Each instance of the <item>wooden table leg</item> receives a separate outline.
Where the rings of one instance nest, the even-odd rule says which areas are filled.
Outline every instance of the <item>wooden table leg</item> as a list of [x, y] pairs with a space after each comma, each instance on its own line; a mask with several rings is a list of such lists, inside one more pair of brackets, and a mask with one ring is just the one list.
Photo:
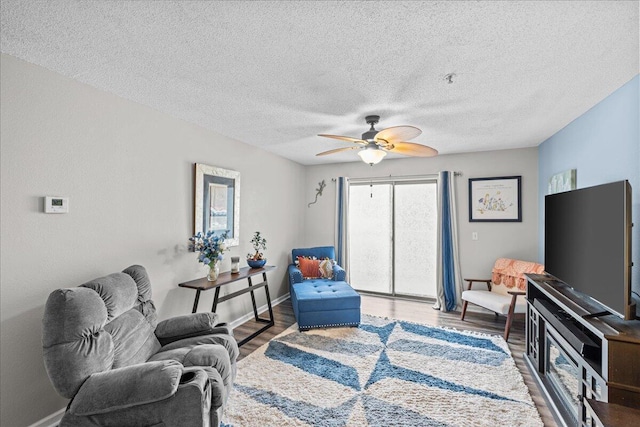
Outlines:
[[[259, 320], [256, 303], [254, 292], [252, 289], [250, 292], [252, 303], [254, 315], [255, 320], [257, 321]], [[249, 288], [252, 288], [252, 282], [251, 277], [248, 277]]]
[[[264, 287], [265, 291], [269, 314], [269, 319], [259, 318], [257, 315], [257, 308], [255, 312], [256, 314], [256, 321], [265, 324], [264, 326], [250, 335], [243, 339], [238, 342], [239, 347], [249, 341], [275, 324], [268, 286], [265, 273], [263, 273], [264, 282], [257, 287]], [[250, 292], [253, 298], [253, 288]], [[251, 285], [249, 288], [253, 287]]]
[[215, 289], [214, 299], [213, 301], [212, 308], [211, 312], [215, 313], [217, 308], [218, 301], [219, 297], [220, 289], [219, 287]]
[[[265, 287], [265, 290], [268, 308], [269, 314], [269, 321], [272, 326], [274, 323], [274, 319], [272, 306], [270, 298], [270, 292], [269, 294], [268, 283]], [[263, 279], [266, 284], [267, 280], [266, 273], [263, 272]]]
[[192, 309], [192, 313], [196, 313], [200, 295], [201, 290], [197, 290], [196, 293], [196, 294], [193, 307]]

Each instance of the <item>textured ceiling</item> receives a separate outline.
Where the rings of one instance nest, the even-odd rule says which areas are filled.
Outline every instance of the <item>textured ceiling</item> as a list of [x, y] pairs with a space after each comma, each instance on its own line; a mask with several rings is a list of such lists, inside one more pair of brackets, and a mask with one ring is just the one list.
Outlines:
[[[306, 165], [360, 160], [353, 151], [317, 158], [314, 153], [350, 145], [345, 142], [317, 137], [318, 132], [358, 137], [368, 128], [363, 118], [369, 114], [382, 115], [378, 129], [399, 125], [414, 125], [424, 132], [412, 141], [434, 147], [442, 154], [536, 146], [635, 76], [639, 70], [639, 3], [635, 1], [555, 1], [313, 2], [257, 2], [152, 1], [118, 2], [1, 0], [1, 51], [45, 68]], [[453, 72], [452, 84], [444, 77]]]

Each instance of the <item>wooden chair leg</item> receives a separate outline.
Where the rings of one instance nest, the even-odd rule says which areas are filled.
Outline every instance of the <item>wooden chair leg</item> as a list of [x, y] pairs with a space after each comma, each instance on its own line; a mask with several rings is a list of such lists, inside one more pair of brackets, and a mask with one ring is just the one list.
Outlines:
[[510, 305], [506, 322], [505, 326], [504, 337], [505, 341], [508, 341], [510, 330], [515, 308], [517, 295], [512, 295], [512, 299]]
[[464, 319], [466, 313], [468, 302], [469, 301], [463, 300], [463, 304], [461, 314], [461, 320], [465, 320]]

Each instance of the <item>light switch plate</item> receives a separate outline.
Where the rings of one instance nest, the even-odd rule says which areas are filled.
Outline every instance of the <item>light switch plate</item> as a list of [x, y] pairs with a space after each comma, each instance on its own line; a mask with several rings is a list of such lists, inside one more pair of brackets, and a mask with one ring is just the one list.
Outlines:
[[45, 213], [69, 213], [69, 197], [45, 196]]

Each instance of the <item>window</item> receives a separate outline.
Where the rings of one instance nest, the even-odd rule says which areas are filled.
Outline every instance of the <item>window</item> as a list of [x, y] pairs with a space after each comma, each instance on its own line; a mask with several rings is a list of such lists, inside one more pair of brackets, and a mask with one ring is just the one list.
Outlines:
[[352, 286], [357, 290], [392, 295], [402, 295], [424, 297], [436, 297], [436, 244], [437, 236], [436, 179], [425, 178], [408, 181], [389, 181], [372, 183], [352, 180], [350, 184], [349, 222], [350, 274]]

